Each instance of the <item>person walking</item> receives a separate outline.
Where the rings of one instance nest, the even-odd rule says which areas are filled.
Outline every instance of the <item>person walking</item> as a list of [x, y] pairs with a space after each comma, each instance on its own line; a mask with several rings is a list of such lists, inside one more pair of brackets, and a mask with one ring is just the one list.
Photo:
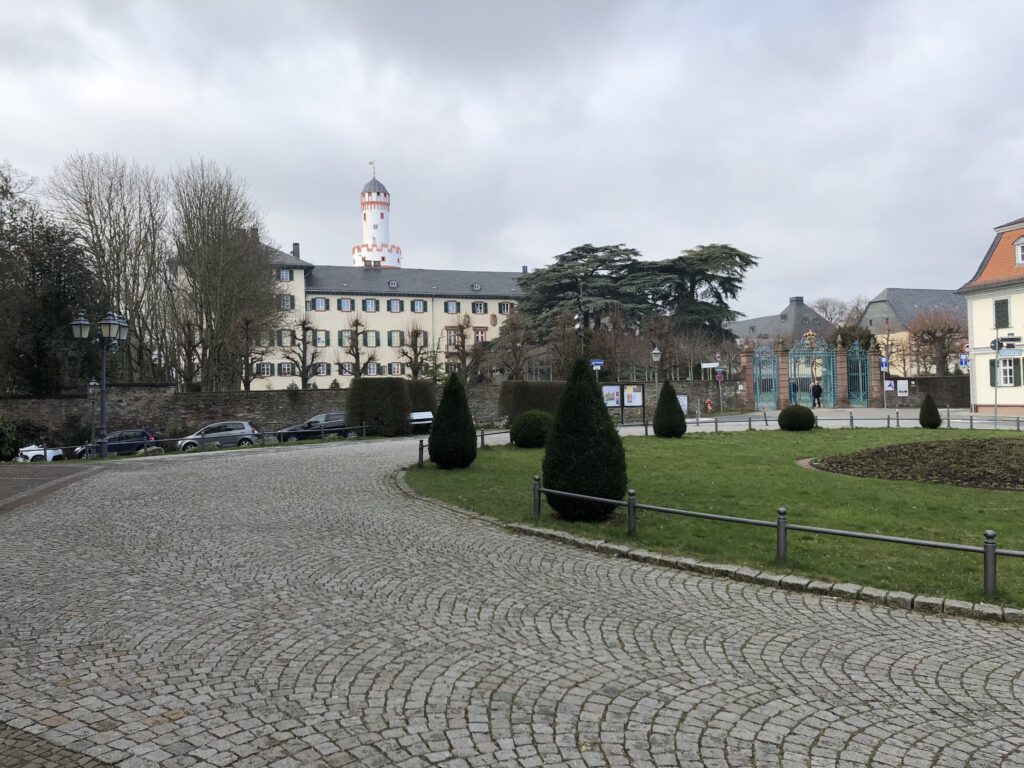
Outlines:
[[812, 408], [821, 407], [821, 400], [820, 400], [823, 390], [820, 384], [820, 380], [816, 380], [811, 389], [812, 399]]

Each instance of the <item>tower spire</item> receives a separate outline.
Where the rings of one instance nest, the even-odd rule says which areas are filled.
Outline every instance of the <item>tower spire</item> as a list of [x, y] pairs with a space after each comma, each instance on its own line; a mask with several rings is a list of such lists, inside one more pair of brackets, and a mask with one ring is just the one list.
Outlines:
[[373, 178], [376, 178], [376, 164], [374, 160], [370, 160], [368, 164], [371, 167], [372, 173]]

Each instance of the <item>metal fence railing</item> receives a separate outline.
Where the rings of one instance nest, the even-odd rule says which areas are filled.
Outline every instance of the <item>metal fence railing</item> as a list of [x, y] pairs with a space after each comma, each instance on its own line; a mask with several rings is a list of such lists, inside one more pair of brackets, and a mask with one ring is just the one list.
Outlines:
[[795, 531], [937, 549], [981, 554], [983, 562], [983, 589], [987, 596], [996, 593], [996, 574], [997, 556], [1024, 558], [1024, 551], [997, 548], [996, 531], [985, 530], [983, 546], [967, 545], [878, 534], [789, 523], [787, 508], [779, 507], [775, 521], [712, 514], [638, 503], [635, 490], [629, 489], [626, 500], [617, 500], [595, 497], [542, 487], [540, 477], [535, 475], [533, 487], [533, 513], [535, 520], [541, 517], [541, 498], [543, 494], [559, 496], [606, 504], [612, 507], [627, 507], [627, 532], [630, 537], [637, 534], [637, 509], [692, 518], [770, 528], [774, 528], [776, 532], [776, 562], [784, 565], [788, 556], [788, 539], [790, 531]]

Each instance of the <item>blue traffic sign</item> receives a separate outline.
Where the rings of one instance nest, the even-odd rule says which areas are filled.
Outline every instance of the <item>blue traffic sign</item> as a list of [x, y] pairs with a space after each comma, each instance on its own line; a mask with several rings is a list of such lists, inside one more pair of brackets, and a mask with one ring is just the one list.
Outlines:
[[882, 356], [879, 358], [880, 364], [880, 371], [888, 371], [889, 366], [889, 362], [887, 356]]

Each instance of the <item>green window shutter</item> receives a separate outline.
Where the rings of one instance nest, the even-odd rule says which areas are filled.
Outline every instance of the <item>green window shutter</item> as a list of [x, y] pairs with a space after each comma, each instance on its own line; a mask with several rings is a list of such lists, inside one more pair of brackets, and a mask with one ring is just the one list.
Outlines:
[[994, 301], [994, 314], [995, 323], [997, 330], [1010, 327], [1008, 299], [1000, 299]]
[[1022, 386], [1021, 371], [1021, 362], [1020, 358], [1015, 358], [1012, 360], [1013, 370], [1013, 386], [1018, 387]]
[[996, 360], [989, 360], [990, 386], [992, 387], [996, 387]]

